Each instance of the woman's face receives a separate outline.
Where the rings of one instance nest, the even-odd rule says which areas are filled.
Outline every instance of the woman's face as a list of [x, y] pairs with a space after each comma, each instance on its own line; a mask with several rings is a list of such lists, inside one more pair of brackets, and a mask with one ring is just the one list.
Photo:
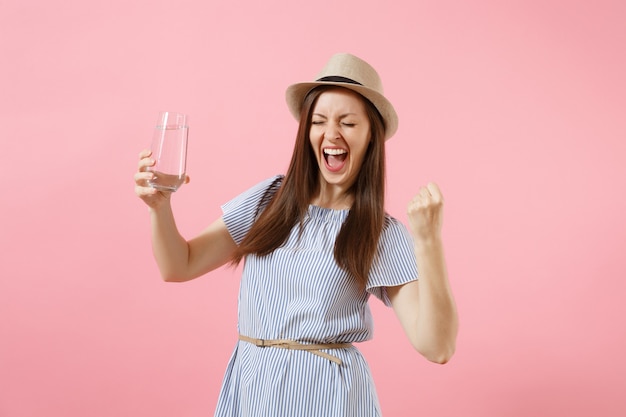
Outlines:
[[333, 89], [324, 92], [319, 96], [312, 112], [312, 121], [310, 131], [310, 141], [317, 160], [320, 172], [320, 180], [331, 186], [339, 186], [345, 193], [354, 183], [360, 170], [371, 136], [370, 124], [363, 99], [358, 94], [346, 89]]

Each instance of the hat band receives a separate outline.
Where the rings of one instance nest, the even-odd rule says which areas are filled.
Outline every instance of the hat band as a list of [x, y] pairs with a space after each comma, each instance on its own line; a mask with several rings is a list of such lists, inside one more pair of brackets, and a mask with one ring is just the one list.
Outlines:
[[349, 78], [340, 76], [327, 76], [318, 79], [315, 81], [322, 82], [338, 82], [347, 83], [361, 85], [364, 85], [360, 83]]

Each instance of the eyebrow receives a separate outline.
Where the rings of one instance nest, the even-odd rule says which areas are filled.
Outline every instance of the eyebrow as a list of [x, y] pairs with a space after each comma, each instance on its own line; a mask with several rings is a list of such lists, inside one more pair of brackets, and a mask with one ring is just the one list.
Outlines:
[[[349, 116], [354, 115], [352, 116], [357, 116], [357, 114], [355, 113], [346, 113], [339, 116], [339, 119], [342, 119]], [[322, 114], [317, 113], [313, 113], [312, 116], [322, 117], [323, 118], [327, 119], [327, 116], [326, 116]]]

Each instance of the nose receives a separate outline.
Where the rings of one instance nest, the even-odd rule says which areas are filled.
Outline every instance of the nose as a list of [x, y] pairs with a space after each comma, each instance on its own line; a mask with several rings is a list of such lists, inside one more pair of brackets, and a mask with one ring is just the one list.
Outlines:
[[335, 140], [340, 138], [340, 133], [339, 129], [337, 125], [333, 123], [328, 123], [325, 131], [324, 132], [324, 138], [330, 140]]

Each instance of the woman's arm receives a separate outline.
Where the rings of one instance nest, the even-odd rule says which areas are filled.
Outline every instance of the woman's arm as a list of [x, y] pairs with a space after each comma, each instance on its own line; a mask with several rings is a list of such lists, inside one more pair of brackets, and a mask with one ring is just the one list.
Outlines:
[[185, 282], [203, 275], [225, 264], [231, 260], [236, 249], [236, 245], [228, 231], [222, 218], [217, 219], [199, 235], [188, 242], [180, 235], [177, 229], [170, 208], [164, 213], [151, 213], [153, 253], [164, 281], [171, 282]]
[[419, 280], [395, 287], [388, 287], [387, 292], [396, 314], [413, 347], [430, 361], [443, 364], [449, 361], [455, 351], [458, 328], [458, 317], [455, 303], [448, 279], [441, 235], [443, 208], [443, 199], [437, 186], [431, 183], [426, 187], [421, 188], [419, 193], [409, 205], [408, 212], [410, 227], [414, 237], [414, 248], [419, 274]]
[[146, 169], [155, 162], [150, 157], [150, 151], [143, 151], [140, 155], [139, 169], [135, 176], [135, 192], [149, 207], [151, 223], [153, 252], [163, 280], [170, 282], [184, 282], [198, 277], [223, 265], [229, 261], [236, 249], [236, 245], [221, 218], [217, 220], [207, 228], [198, 236], [187, 242], [179, 232], [176, 225], [170, 202], [171, 193], [159, 191], [145, 185], [147, 180], [153, 175]]

